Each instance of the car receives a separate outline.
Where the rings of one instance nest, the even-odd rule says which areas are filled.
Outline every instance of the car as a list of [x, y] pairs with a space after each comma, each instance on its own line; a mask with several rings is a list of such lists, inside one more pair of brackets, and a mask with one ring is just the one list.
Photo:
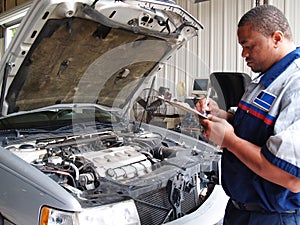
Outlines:
[[[92, 225], [101, 224], [114, 225], [203, 224], [207, 225], [221, 223], [227, 198], [220, 184], [220, 162], [221, 152], [218, 147], [211, 144], [169, 129], [139, 120], [134, 120], [128, 116], [135, 102], [143, 103], [145, 115], [164, 104], [163, 100], [159, 99], [149, 102], [159, 72], [166, 61], [181, 47], [201, 30], [201, 24], [190, 14], [171, 0], [103, 0], [99, 1], [81, 0], [35, 0], [29, 10], [1, 61], [0, 136], [0, 224], [29, 225]], [[145, 90], [146, 85], [148, 92], [146, 100], [140, 101], [141, 90]]]

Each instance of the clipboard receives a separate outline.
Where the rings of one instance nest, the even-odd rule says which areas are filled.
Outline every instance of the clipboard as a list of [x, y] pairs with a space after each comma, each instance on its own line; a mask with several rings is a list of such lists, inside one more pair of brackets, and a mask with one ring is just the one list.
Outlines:
[[158, 99], [162, 100], [175, 107], [183, 110], [187, 112], [192, 113], [197, 115], [202, 119], [207, 119], [207, 115], [204, 114], [191, 107], [190, 106], [188, 103], [182, 102], [175, 100], [167, 99], [162, 96], [157, 96]]

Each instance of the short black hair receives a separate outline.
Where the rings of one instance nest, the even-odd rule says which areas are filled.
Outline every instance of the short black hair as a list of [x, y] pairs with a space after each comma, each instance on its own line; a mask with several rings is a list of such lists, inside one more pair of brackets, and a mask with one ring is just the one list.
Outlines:
[[271, 36], [275, 31], [281, 31], [287, 39], [292, 41], [292, 34], [290, 26], [288, 21], [283, 12], [274, 6], [270, 5], [260, 5], [250, 10], [245, 14], [243, 15], [238, 24], [238, 28], [239, 27], [250, 24], [252, 29], [262, 34], [267, 37]]

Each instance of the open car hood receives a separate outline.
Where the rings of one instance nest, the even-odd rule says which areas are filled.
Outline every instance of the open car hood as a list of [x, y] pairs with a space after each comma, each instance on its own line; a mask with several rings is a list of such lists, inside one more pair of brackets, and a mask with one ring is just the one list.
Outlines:
[[2, 60], [1, 68], [1, 100], [0, 104], [2, 115], [32, 110], [57, 104], [74, 104], [79, 103], [98, 104], [103, 106], [123, 108], [133, 96], [144, 81], [159, 70], [163, 61], [188, 40], [196, 35], [201, 26], [193, 17], [171, 1], [131, 0], [112, 0], [90, 1], [86, 0], [62, 1], [49, 1], [42, 0], [33, 2], [33, 6], [23, 20], [13, 41]]

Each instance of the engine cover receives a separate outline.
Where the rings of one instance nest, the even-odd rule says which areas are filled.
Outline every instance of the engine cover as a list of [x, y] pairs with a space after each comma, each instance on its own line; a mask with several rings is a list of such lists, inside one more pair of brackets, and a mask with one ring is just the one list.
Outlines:
[[115, 147], [96, 152], [92, 152], [84, 153], [84, 157], [88, 160], [92, 162], [96, 166], [96, 170], [99, 174], [99, 175], [103, 177], [107, 176], [115, 180], [121, 180], [141, 176], [151, 171], [151, 163], [144, 154], [139, 153], [134, 147], [130, 146], [122, 146], [120, 147]]

